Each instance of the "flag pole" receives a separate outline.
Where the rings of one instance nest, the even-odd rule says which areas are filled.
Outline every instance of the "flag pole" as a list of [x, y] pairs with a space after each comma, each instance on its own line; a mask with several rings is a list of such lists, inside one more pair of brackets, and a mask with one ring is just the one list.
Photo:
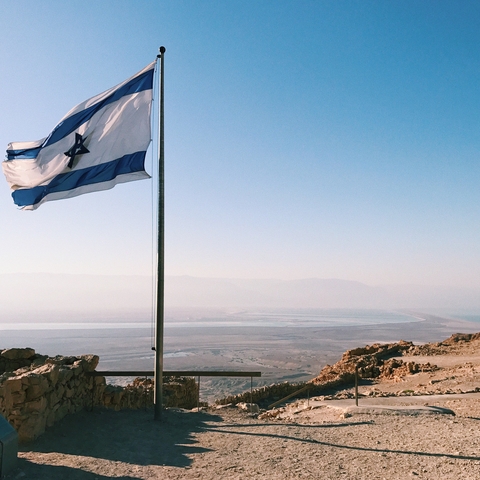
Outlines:
[[160, 52], [157, 56], [160, 60], [161, 67], [160, 76], [159, 133], [158, 147], [159, 169], [158, 200], [157, 263], [156, 321], [155, 338], [155, 364], [154, 399], [154, 420], [161, 420], [163, 407], [163, 349], [164, 327], [164, 56], [166, 49], [162, 45], [159, 50]]

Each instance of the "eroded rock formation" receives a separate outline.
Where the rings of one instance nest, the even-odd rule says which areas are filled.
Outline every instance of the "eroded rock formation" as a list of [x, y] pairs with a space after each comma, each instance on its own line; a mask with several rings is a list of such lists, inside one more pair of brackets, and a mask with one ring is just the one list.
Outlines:
[[396, 376], [402, 376], [406, 374], [413, 374], [422, 371], [431, 371], [437, 368], [429, 363], [425, 364], [419, 364], [413, 361], [407, 362], [397, 358], [391, 358], [400, 356], [406, 353], [410, 354], [416, 348], [412, 342], [401, 341], [387, 344], [375, 344], [346, 351], [340, 360], [332, 366], [326, 365], [322, 370], [318, 376], [311, 381], [315, 385], [334, 386], [354, 382], [355, 368], [358, 368], [358, 374], [360, 378], [366, 378], [370, 379], [379, 378], [392, 378]]

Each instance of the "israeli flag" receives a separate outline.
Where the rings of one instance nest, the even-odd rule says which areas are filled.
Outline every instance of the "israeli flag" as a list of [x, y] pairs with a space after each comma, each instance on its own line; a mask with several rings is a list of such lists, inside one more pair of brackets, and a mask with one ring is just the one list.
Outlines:
[[35, 142], [16, 142], [8, 144], [6, 160], [2, 162], [3, 171], [12, 191], [12, 196], [16, 205], [25, 210], [34, 210], [47, 201], [69, 198], [83, 194], [112, 188], [117, 184], [151, 177], [145, 172], [144, 166], [145, 154], [151, 140], [150, 116], [153, 92], [153, 79], [155, 62], [152, 63], [132, 77], [118, 85], [76, 106], [61, 120], [48, 137]]

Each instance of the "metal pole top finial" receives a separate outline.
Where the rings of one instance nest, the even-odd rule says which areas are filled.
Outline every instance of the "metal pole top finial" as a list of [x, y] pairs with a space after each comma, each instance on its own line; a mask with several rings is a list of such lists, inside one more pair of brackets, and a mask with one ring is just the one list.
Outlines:
[[165, 53], [166, 49], [164, 46], [161, 46], [159, 49], [159, 50], [161, 54]]

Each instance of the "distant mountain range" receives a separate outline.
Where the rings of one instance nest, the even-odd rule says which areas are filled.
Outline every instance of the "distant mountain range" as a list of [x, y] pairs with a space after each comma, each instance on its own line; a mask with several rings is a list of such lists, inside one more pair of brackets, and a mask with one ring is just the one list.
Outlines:
[[360, 282], [337, 279], [323, 279], [313, 278], [294, 280], [278, 280], [272, 279], [254, 280], [215, 278], [202, 278], [186, 276], [167, 277], [165, 281], [165, 297], [167, 305], [176, 306], [220, 307], [259, 307], [282, 308], [480, 308], [480, 289], [472, 289], [438, 286], [393, 285], [387, 286], [370, 286]]
[[[407, 285], [401, 286], [370, 286], [359, 282], [336, 279], [322, 279], [314, 278], [295, 280], [279, 280], [271, 279], [257, 280], [195, 277], [187, 276], [166, 276], [165, 281], [165, 307], [187, 307], [242, 308], [253, 307], [288, 308], [480, 308], [480, 289]], [[113, 276], [36, 273], [32, 274], [0, 274], [0, 320], [5, 313], [52, 311], [90, 312], [135, 311], [150, 312], [152, 308], [153, 284], [150, 276]]]

